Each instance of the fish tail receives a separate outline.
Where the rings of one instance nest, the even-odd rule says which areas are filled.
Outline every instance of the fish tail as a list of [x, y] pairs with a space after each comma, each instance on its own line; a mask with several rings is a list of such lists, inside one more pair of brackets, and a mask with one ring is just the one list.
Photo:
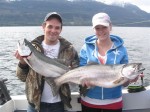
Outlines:
[[56, 96], [58, 94], [60, 86], [56, 84], [55, 79], [55, 78], [50, 77], [46, 77], [45, 80], [50, 86], [52, 89], [53, 96]]

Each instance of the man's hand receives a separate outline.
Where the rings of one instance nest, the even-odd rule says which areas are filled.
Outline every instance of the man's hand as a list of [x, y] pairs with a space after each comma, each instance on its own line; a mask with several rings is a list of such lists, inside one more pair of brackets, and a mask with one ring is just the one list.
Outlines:
[[19, 52], [18, 51], [17, 49], [14, 55], [18, 60], [20, 60], [21, 65], [22, 64], [26, 64], [26, 63], [23, 58], [24, 57], [20, 56]]

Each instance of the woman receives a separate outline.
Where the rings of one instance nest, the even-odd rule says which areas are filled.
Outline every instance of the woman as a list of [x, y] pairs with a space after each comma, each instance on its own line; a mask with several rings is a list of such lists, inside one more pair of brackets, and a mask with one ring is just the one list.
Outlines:
[[[110, 18], [107, 13], [97, 13], [99, 14], [95, 14], [92, 19], [93, 28], [95, 33], [95, 35], [90, 36], [85, 39], [85, 43], [82, 48], [80, 52], [80, 66], [83, 66], [90, 62], [92, 62], [102, 64], [124, 64], [128, 63], [128, 55], [126, 49], [123, 45], [124, 42], [123, 41], [120, 37], [114, 35], [110, 35], [111, 29], [112, 31], [112, 26]], [[122, 86], [115, 87], [113, 88], [105, 88], [99, 87], [95, 86], [97, 87], [93, 87], [86, 92], [85, 96], [82, 96], [81, 99], [82, 108], [82, 112], [122, 112], [122, 106], [123, 108], [122, 99]], [[91, 85], [87, 83], [89, 82], [85, 82], [85, 85]], [[128, 85], [129, 81], [127, 84], [124, 85]]]

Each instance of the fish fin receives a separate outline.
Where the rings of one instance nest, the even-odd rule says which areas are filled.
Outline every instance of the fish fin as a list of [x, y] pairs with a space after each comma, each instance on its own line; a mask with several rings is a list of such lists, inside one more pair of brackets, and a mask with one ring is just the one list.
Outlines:
[[68, 71], [69, 69], [70, 68], [65, 65], [71, 65], [71, 61], [69, 60], [64, 59], [60, 59], [54, 58], [54, 60], [62, 64], [66, 66], [67, 69], [68, 67]]
[[81, 78], [79, 79], [82, 86], [87, 86], [87, 89], [89, 89], [93, 87], [93, 86], [90, 82], [88, 78]]
[[89, 88], [87, 86], [83, 86], [79, 85], [80, 91], [80, 95], [85, 97], [87, 92], [89, 91]]
[[32, 68], [32, 67], [27, 58], [23, 58], [26, 63]]
[[19, 40], [18, 39], [17, 47], [19, 48], [20, 44], [21, 45]]
[[87, 81], [85, 78], [81, 77], [80, 79], [79, 77], [79, 81], [83, 87]]
[[24, 41], [23, 42], [23, 43], [18, 40], [17, 47], [18, 52], [20, 56], [25, 57], [29, 56], [31, 53], [30, 49], [29, 48], [25, 46]]
[[45, 77], [45, 81], [49, 84], [52, 89], [53, 96], [56, 96], [58, 94], [59, 90], [60, 87], [56, 85], [55, 81], [53, 80], [56, 78], [50, 77]]
[[124, 77], [120, 77], [120, 78], [114, 81], [114, 82], [112, 83], [117, 84], [124, 80]]
[[[54, 60], [62, 64], [65, 64], [67, 62], [66, 59], [60, 59], [54, 58]], [[69, 61], [68, 62], [69, 64]]]

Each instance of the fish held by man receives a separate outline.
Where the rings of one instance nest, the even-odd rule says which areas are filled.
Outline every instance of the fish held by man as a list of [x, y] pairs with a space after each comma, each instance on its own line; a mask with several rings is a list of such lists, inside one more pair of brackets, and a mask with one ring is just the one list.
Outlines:
[[27, 39], [24, 39], [24, 42], [22, 44], [18, 42], [18, 51], [19, 53], [23, 58], [28, 65], [35, 71], [41, 75], [42, 75], [46, 77], [57, 77], [65, 73], [69, 70], [69, 67], [68, 67], [63, 64], [59, 62], [63, 60], [53, 59], [52, 59], [46, 56], [40, 52], [36, 49], [35, 48]]
[[[61, 84], [70, 82], [78, 84], [84, 84], [86, 82], [90, 83], [90, 85], [94, 86], [98, 86], [108, 88], [112, 88], [123, 84], [129, 80], [135, 79], [139, 75], [146, 69], [144, 67], [143, 69], [142, 63], [131, 63], [129, 64], [108, 65], [100, 65], [98, 64], [90, 65], [79, 67], [69, 71], [63, 75], [59, 77], [54, 80], [55, 84], [56, 92]], [[46, 79], [48, 83], [49, 78], [46, 78]]]

